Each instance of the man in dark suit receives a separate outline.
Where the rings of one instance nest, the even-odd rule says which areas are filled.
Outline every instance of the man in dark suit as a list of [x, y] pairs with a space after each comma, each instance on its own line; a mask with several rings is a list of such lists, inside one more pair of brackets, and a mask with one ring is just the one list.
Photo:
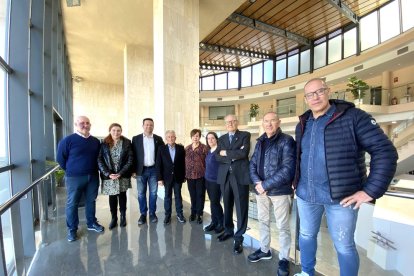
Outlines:
[[138, 221], [138, 225], [145, 224], [148, 210], [146, 197], [147, 189], [147, 185], [149, 188], [149, 220], [155, 224], [158, 220], [156, 213], [156, 207], [158, 184], [157, 186], [156, 171], [155, 166], [158, 148], [164, 144], [164, 143], [161, 137], [153, 134], [154, 124], [153, 120], [150, 118], [145, 118], [143, 121], [143, 133], [133, 137], [132, 142], [132, 147], [134, 155], [134, 170], [133, 177], [136, 177], [137, 184], [138, 200], [141, 215]]
[[[248, 213], [249, 183], [250, 185], [249, 166], [248, 156], [250, 149], [250, 133], [238, 130], [238, 121], [236, 115], [226, 115], [225, 122], [228, 133], [219, 138], [218, 147], [216, 151], [216, 159], [219, 163], [217, 183], [221, 185], [221, 189], [224, 203], [224, 222], [225, 232], [218, 236], [218, 240], [222, 242], [234, 236], [234, 254], [240, 254], [243, 250], [243, 235], [247, 229]], [[236, 208], [237, 220], [237, 230], [234, 234], [234, 227], [232, 215], [233, 213], [233, 204]]]
[[183, 214], [183, 208], [181, 192], [182, 184], [185, 179], [185, 150], [183, 146], [175, 143], [176, 137], [174, 130], [168, 130], [165, 135], [167, 144], [160, 147], [157, 156], [156, 168], [157, 174], [158, 185], [165, 187], [165, 194], [164, 203], [165, 215], [164, 224], [167, 225], [171, 223], [172, 203], [172, 192], [174, 189], [175, 204], [177, 216], [177, 220], [181, 223], [185, 223], [186, 221]]

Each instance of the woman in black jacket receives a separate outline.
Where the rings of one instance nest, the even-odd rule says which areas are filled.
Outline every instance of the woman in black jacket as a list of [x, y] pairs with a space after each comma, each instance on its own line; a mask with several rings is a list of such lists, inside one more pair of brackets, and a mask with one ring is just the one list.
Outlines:
[[133, 161], [133, 154], [130, 140], [122, 136], [122, 126], [116, 123], [112, 123], [109, 128], [109, 134], [102, 142], [98, 158], [98, 165], [101, 173], [102, 185], [102, 193], [108, 195], [109, 195], [109, 202], [112, 218], [108, 229], [112, 229], [117, 226], [118, 218], [117, 214], [118, 200], [119, 198], [119, 207], [121, 215], [120, 224], [121, 228], [126, 226], [126, 218], [125, 216], [127, 199], [126, 194], [127, 189], [131, 187], [131, 172]]

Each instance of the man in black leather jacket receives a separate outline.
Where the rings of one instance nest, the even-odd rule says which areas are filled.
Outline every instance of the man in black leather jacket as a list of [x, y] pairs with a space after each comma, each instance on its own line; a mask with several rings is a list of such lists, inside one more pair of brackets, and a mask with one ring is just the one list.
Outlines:
[[250, 161], [250, 177], [255, 186], [259, 225], [260, 231], [260, 239], [261, 247], [247, 257], [250, 262], [257, 262], [264, 259], [272, 259], [272, 254], [270, 248], [270, 220], [269, 211], [272, 205], [279, 234], [279, 261], [278, 276], [285, 276], [289, 275], [289, 256], [291, 241], [291, 237], [289, 223], [289, 212], [291, 200], [292, 188], [292, 181], [295, 173], [296, 151], [296, 147], [294, 139], [289, 135], [282, 133], [280, 126], [280, 121], [276, 113], [272, 112], [268, 112], [264, 116], [262, 123], [265, 133], [259, 137], [252, 157]]

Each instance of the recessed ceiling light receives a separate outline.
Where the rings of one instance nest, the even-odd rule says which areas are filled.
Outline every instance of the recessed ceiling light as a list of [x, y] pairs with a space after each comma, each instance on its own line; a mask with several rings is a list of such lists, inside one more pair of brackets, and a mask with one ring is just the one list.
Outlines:
[[397, 121], [393, 121], [390, 123], [395, 124], [397, 123]]

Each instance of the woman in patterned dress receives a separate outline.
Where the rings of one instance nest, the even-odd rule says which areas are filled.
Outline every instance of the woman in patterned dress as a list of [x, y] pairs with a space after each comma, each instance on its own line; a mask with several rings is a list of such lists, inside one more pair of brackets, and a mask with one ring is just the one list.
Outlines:
[[201, 224], [202, 220], [205, 198], [205, 194], [206, 190], [204, 181], [205, 169], [205, 161], [208, 151], [207, 146], [200, 142], [201, 132], [199, 129], [193, 129], [190, 133], [192, 143], [184, 149], [186, 154], [185, 159], [186, 172], [187, 186], [189, 191], [191, 203], [191, 214], [189, 218], [190, 223], [191, 222], [196, 220], [197, 224]]
[[102, 193], [109, 196], [109, 200], [110, 210], [112, 217], [111, 221], [109, 225], [109, 229], [112, 229], [117, 226], [118, 218], [117, 214], [118, 202], [121, 216], [120, 217], [120, 227], [126, 227], [126, 205], [127, 199], [126, 192], [131, 186], [131, 172], [133, 160], [133, 154], [130, 140], [122, 136], [122, 128], [120, 124], [114, 123], [109, 126], [109, 134], [102, 142], [98, 159], [98, 165], [101, 173], [102, 185]]

